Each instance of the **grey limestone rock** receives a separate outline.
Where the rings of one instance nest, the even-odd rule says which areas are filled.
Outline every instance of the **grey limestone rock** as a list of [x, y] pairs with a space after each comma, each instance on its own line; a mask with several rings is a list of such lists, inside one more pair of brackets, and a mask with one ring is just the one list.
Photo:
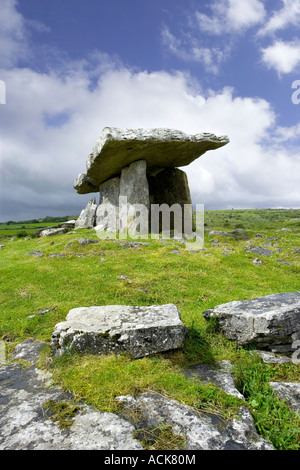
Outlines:
[[278, 395], [280, 399], [285, 400], [293, 412], [294, 411], [300, 413], [300, 383], [291, 383], [273, 382], [269, 382], [270, 385], [273, 389], [277, 396]]
[[65, 228], [50, 228], [48, 229], [43, 230], [40, 232], [40, 236], [43, 237], [48, 236], [59, 235], [63, 234], [67, 232], [67, 229]]
[[130, 234], [134, 234], [138, 233], [141, 235], [144, 233], [148, 234], [149, 226], [149, 206], [150, 202], [149, 195], [149, 187], [146, 174], [147, 164], [145, 160], [139, 160], [122, 169], [120, 181], [120, 231], [124, 231], [128, 230]]
[[74, 349], [80, 353], [90, 352], [96, 354], [122, 353], [127, 352], [134, 358], [142, 357], [164, 351], [180, 348], [183, 344], [186, 334], [186, 329], [181, 321], [180, 313], [174, 304], [168, 304], [145, 307], [112, 305], [76, 308], [69, 312], [65, 321], [57, 324], [52, 335], [51, 346], [52, 354], [58, 356], [65, 351]]
[[123, 168], [138, 160], [145, 160], [147, 163], [148, 172], [154, 172], [159, 169], [186, 166], [206, 152], [226, 145], [229, 141], [228, 136], [222, 136], [218, 137], [213, 134], [207, 133], [193, 135], [189, 135], [177, 130], [167, 129], [124, 129], [105, 127], [102, 132], [91, 153], [87, 159], [87, 170], [86, 174], [80, 174], [75, 181], [74, 186], [78, 193], [82, 194], [92, 192], [102, 183], [111, 178], [120, 175]]
[[264, 248], [260, 246], [252, 245], [244, 248], [245, 251], [248, 252], [261, 256], [268, 257], [273, 256], [274, 253], [270, 250], [268, 248]]
[[96, 213], [97, 207], [95, 197], [88, 202], [88, 203], [86, 207], [81, 212], [78, 218], [75, 223], [75, 228], [81, 228], [79, 227], [88, 228], [94, 227], [95, 223]]
[[100, 202], [96, 212], [95, 230], [98, 231], [117, 232], [119, 228], [118, 222], [119, 216], [119, 207], [120, 185], [120, 178], [116, 177], [108, 180], [100, 185]]
[[240, 345], [256, 344], [271, 350], [275, 347], [280, 348], [284, 347], [284, 351], [292, 351], [292, 343], [299, 338], [300, 332], [300, 292], [292, 293], [280, 293], [248, 300], [240, 301], [235, 301], [219, 305], [203, 312], [203, 316], [207, 321], [211, 318], [215, 318], [218, 329], [228, 338]]
[[197, 364], [190, 368], [184, 370], [183, 373], [187, 378], [196, 377], [203, 383], [211, 383], [219, 387], [227, 393], [235, 396], [243, 400], [244, 400], [244, 396], [236, 389], [234, 382], [234, 375], [230, 361], [223, 360], [225, 361], [220, 361], [213, 367], [206, 364]]
[[0, 401], [0, 450], [113, 450], [117, 449], [136, 450], [142, 449], [142, 445], [137, 440], [133, 438], [134, 428], [127, 420], [112, 413], [99, 412], [92, 408], [83, 404], [78, 406], [78, 410], [67, 430], [60, 428], [58, 422], [51, 419], [48, 413], [46, 404], [51, 401], [66, 404], [72, 403], [74, 397], [53, 384], [51, 375], [44, 372], [37, 368], [36, 364], [41, 350], [46, 344], [36, 341], [28, 340], [18, 345], [12, 357], [15, 361], [26, 360], [30, 362], [30, 367], [24, 367], [19, 363], [0, 365], [0, 384], [1, 388]]
[[99, 191], [99, 186], [94, 186], [89, 179], [86, 174], [82, 173], [77, 176], [74, 182], [74, 187], [78, 192], [80, 194], [85, 194]]
[[151, 393], [143, 393], [137, 397], [127, 396], [118, 397], [122, 404], [130, 411], [138, 410], [142, 425], [157, 427], [161, 425], [166, 425], [171, 426], [174, 433], [184, 437], [186, 450], [274, 450], [273, 446], [258, 435], [249, 411], [246, 407], [241, 407], [236, 418], [225, 422], [217, 415], [196, 411], [188, 406], [166, 398], [159, 394]]

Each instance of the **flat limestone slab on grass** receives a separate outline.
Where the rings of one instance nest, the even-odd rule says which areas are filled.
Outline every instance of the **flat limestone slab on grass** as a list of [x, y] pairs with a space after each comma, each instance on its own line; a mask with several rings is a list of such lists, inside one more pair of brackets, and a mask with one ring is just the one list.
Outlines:
[[126, 306], [116, 305], [83, 307], [70, 310], [65, 321], [57, 324], [53, 333], [51, 343], [52, 354], [58, 356], [69, 350], [75, 350], [80, 353], [107, 354], [111, 353], [120, 354], [127, 351], [134, 359], [165, 351], [180, 348], [185, 340], [186, 330], [181, 320], [180, 313], [174, 304], [143, 306]]
[[272, 350], [277, 347], [283, 348], [284, 352], [293, 352], [293, 342], [300, 339], [300, 290], [299, 292], [274, 294], [267, 296], [241, 301], [235, 301], [216, 306], [209, 310], [203, 312], [203, 316], [207, 321], [211, 318], [215, 318], [219, 330], [229, 339], [233, 340], [239, 345], [256, 344]]

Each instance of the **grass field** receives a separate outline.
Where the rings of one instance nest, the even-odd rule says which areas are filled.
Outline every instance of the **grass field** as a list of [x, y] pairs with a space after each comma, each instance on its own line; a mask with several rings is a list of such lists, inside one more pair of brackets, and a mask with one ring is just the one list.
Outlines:
[[[156, 390], [199, 409], [212, 412], [227, 418], [233, 415], [240, 405], [240, 401], [226, 394], [215, 387], [186, 379], [180, 371], [189, 365], [204, 362], [212, 364], [221, 359], [231, 360], [236, 366], [236, 385], [245, 392], [248, 405], [260, 434], [271, 442], [278, 449], [300, 449], [300, 417], [275, 397], [268, 385], [269, 380], [300, 381], [299, 366], [293, 364], [274, 366], [264, 364], [250, 351], [236, 346], [214, 331], [213, 325], [204, 321], [201, 312], [218, 304], [282, 292], [300, 291], [300, 254], [292, 251], [300, 247], [300, 210], [253, 209], [248, 210], [205, 211], [205, 242], [203, 251], [189, 252], [181, 242], [170, 240], [144, 240], [150, 243], [133, 248], [124, 246], [117, 240], [103, 240], [83, 246], [78, 242], [79, 237], [98, 240], [94, 230], [81, 230], [53, 237], [33, 238], [32, 233], [42, 224], [0, 225], [0, 244], [5, 246], [0, 250], [1, 292], [0, 337], [9, 351], [18, 343], [29, 337], [49, 342], [55, 325], [64, 320], [69, 310], [77, 307], [114, 304], [133, 305], [175, 304], [181, 312], [182, 320], [189, 332], [184, 350], [132, 361], [128, 356], [80, 356], [73, 354], [54, 360], [46, 348], [41, 366], [51, 369], [56, 381], [66, 389], [72, 391], [76, 398], [85, 400], [101, 410], [118, 411], [118, 403], [114, 398], [119, 395], [133, 394], [146, 390]], [[263, 265], [253, 264], [254, 255], [243, 250], [249, 244], [267, 246], [274, 251], [274, 256], [262, 259]], [[232, 231], [237, 228], [243, 229], [250, 239], [236, 239], [219, 235], [209, 236], [211, 230]], [[44, 256], [28, 255], [38, 249]], [[122, 274], [128, 279], [119, 279]]]

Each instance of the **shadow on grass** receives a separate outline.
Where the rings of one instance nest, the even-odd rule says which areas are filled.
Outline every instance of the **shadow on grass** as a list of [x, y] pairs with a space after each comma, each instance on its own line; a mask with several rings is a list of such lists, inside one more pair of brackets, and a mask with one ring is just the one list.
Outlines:
[[216, 363], [214, 354], [212, 350], [210, 339], [211, 335], [214, 331], [214, 326], [213, 322], [209, 322], [205, 328], [196, 326], [194, 324], [189, 328], [184, 348], [184, 352], [189, 361], [193, 362], [206, 363], [212, 365]]

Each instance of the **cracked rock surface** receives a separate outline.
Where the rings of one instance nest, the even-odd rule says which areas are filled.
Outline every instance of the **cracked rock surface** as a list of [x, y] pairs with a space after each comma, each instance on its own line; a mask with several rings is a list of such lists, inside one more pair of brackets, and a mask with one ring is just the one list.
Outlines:
[[58, 424], [48, 417], [43, 405], [50, 400], [60, 403], [65, 402], [70, 403], [73, 397], [56, 386], [51, 385], [51, 377], [38, 369], [35, 364], [43, 344], [29, 340], [19, 345], [13, 358], [29, 361], [31, 366], [27, 367], [20, 363], [9, 364], [0, 366], [0, 450], [111, 450], [120, 449], [137, 450], [142, 448], [141, 444], [133, 438], [134, 427], [125, 419], [114, 414], [96, 411], [92, 408], [83, 405], [74, 418], [73, 424], [67, 429], [61, 429]]
[[[134, 437], [134, 432], [141, 428], [158, 427], [162, 425], [171, 426], [173, 433], [183, 437], [186, 450], [274, 450], [273, 446], [258, 435], [248, 408], [242, 404], [236, 417], [228, 421], [224, 421], [217, 415], [198, 411], [188, 406], [154, 392], [143, 393], [135, 397], [129, 395], [116, 398], [123, 404], [122, 416], [106, 412], [100, 412], [89, 406], [76, 403], [76, 411], [72, 417], [71, 425], [66, 428], [60, 426], [58, 420], [52, 419], [45, 404], [51, 400], [59, 404], [74, 404], [73, 396], [52, 383], [52, 375], [39, 370], [36, 365], [45, 343], [32, 340], [27, 340], [17, 346], [11, 357], [15, 362], [10, 362], [0, 365], [0, 450], [143, 450], [142, 444]], [[211, 368], [204, 363], [182, 371], [189, 378], [197, 377], [204, 383], [212, 382], [228, 393], [243, 398], [235, 388], [229, 361], [220, 361], [217, 367]], [[283, 399], [287, 399], [292, 409], [299, 410], [299, 384], [271, 383], [277, 394]], [[138, 416], [138, 420], [132, 420], [133, 416]]]

